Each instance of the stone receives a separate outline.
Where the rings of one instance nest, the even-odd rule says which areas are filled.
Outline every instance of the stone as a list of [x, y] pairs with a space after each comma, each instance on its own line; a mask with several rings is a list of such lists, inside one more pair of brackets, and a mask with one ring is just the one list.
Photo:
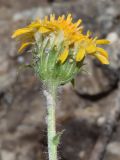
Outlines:
[[114, 43], [118, 41], [119, 39], [119, 37], [117, 33], [115, 32], [110, 32], [107, 36], [106, 38], [112, 43]]
[[14, 152], [3, 150], [1, 150], [1, 160], [15, 160], [16, 158], [16, 156]]
[[98, 126], [103, 126], [105, 124], [106, 120], [106, 118], [101, 116], [101, 117], [98, 118], [97, 122]]
[[8, 57], [7, 56], [3, 54], [4, 55], [0, 55], [0, 92], [4, 91], [6, 89], [15, 82], [17, 73], [15, 68], [13, 67], [12, 66], [12, 61], [8, 60]]
[[108, 145], [107, 150], [108, 152], [115, 155], [120, 156], [120, 142], [112, 142]]
[[20, 12], [14, 14], [13, 17], [13, 21], [17, 21], [21, 20], [32, 19], [34, 20], [38, 17], [42, 18], [46, 15], [48, 15], [52, 12], [52, 8], [50, 6], [46, 6], [46, 7], [43, 8], [43, 7], [34, 8]]

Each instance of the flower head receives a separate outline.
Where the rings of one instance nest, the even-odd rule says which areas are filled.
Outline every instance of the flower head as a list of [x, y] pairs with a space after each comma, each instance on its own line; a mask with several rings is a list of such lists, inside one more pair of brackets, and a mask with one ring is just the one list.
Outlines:
[[88, 35], [86, 36], [81, 40], [77, 42], [77, 49], [79, 45], [79, 49], [76, 55], [76, 61], [81, 61], [82, 58], [86, 55], [92, 55], [96, 57], [102, 64], [109, 64], [108, 55], [107, 51], [106, 51], [98, 45], [110, 44], [109, 43], [109, 41], [104, 39], [98, 40], [96, 36], [96, 38], [92, 38], [88, 37], [91, 35]]
[[82, 30], [82, 27], [80, 25], [82, 21], [80, 20], [79, 19], [76, 23], [72, 23], [72, 18], [70, 13], [66, 18], [66, 20], [64, 15], [60, 17], [57, 18], [59, 19], [55, 19], [55, 15], [54, 14], [49, 16], [51, 17], [49, 18], [46, 16], [43, 20], [39, 19], [37, 19], [29, 25], [27, 27], [16, 30], [12, 36], [14, 38], [18, 38], [21, 42], [22, 44], [19, 50], [20, 51], [21, 51], [26, 47], [31, 44], [35, 41], [35, 36], [34, 36], [36, 32], [43, 34], [45, 36], [50, 35], [48, 34], [52, 33], [56, 34], [56, 36], [58, 35], [60, 31], [62, 31], [64, 35], [64, 40], [65, 40], [68, 45], [69, 43], [69, 45], [73, 43], [78, 39], [80, 39], [80, 35]]
[[46, 17], [42, 20], [38, 19], [34, 21], [29, 25], [23, 28], [19, 29], [14, 32], [12, 37], [17, 39], [21, 42], [21, 47], [19, 48], [19, 52], [22, 52], [28, 45], [32, 45], [33, 49], [32, 54], [33, 54], [33, 58], [38, 59], [34, 66], [36, 72], [40, 74], [39, 76], [42, 77], [43, 80], [51, 78], [53, 80], [58, 79], [56, 80], [61, 82], [59, 83], [65, 83], [75, 77], [73, 76], [79, 72], [84, 60], [87, 55], [90, 55], [96, 57], [101, 63], [105, 64], [109, 64], [108, 55], [108, 54], [104, 49], [99, 46], [100, 45], [108, 44], [109, 42], [108, 40], [102, 39], [100, 40], [96, 38], [92, 38], [90, 32], [87, 32], [87, 35], [83, 34], [83, 28], [81, 25], [82, 20], [80, 19], [75, 23], [72, 22], [72, 17], [70, 13], [65, 19], [65, 16], [60, 16], [56, 19], [55, 15], [53, 14], [54, 15], [50, 15], [50, 17]]

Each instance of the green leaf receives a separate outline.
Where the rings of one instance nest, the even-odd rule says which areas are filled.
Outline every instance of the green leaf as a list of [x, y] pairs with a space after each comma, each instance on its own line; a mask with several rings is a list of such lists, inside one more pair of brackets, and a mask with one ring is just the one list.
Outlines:
[[57, 147], [60, 142], [60, 139], [62, 135], [65, 130], [62, 131], [57, 133], [55, 137], [54, 135], [53, 141], [53, 145], [54, 143]]

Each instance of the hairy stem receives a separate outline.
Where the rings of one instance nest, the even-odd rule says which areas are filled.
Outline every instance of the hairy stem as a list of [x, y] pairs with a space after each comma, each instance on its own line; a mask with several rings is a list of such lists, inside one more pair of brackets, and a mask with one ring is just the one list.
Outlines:
[[55, 114], [56, 98], [56, 88], [58, 88], [53, 85], [51, 85], [48, 90], [44, 90], [44, 94], [46, 98], [47, 104], [47, 126], [48, 124], [47, 128], [48, 146], [48, 150], [49, 160], [57, 160], [57, 146], [54, 142], [54, 139], [56, 135], [56, 131], [55, 118]]

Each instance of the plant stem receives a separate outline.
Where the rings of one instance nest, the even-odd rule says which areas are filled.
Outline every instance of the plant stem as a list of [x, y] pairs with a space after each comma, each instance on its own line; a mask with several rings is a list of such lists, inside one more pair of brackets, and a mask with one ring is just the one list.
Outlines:
[[49, 160], [57, 160], [57, 145], [53, 143], [55, 142], [53, 141], [56, 135], [56, 131], [55, 118], [55, 114], [56, 98], [56, 89], [58, 88], [53, 85], [51, 85], [48, 90], [49, 91], [44, 90], [44, 95], [46, 96], [47, 104], [47, 130], [48, 146], [48, 150]]

